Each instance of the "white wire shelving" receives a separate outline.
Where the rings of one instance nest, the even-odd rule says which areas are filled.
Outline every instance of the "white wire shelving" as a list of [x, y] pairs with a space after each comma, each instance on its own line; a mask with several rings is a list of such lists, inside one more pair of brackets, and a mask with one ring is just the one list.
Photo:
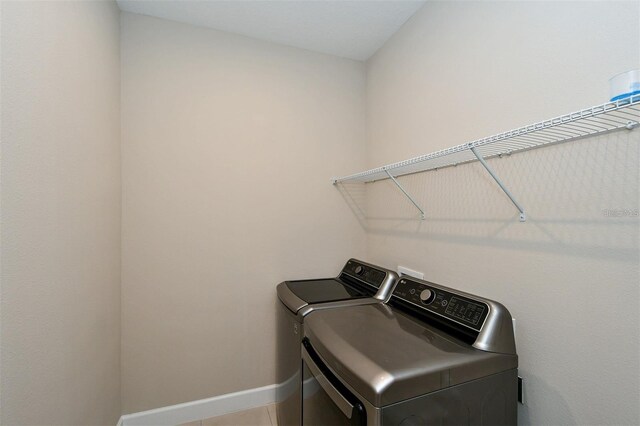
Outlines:
[[632, 130], [640, 125], [640, 94], [628, 98], [603, 104], [525, 126], [512, 130], [445, 149], [332, 180], [334, 185], [339, 183], [358, 182], [368, 183], [386, 179], [391, 179], [420, 212], [423, 220], [425, 216], [424, 211], [395, 178], [400, 176], [454, 166], [475, 161], [479, 161], [509, 198], [520, 213], [520, 221], [526, 221], [525, 210], [518, 202], [485, 160], [550, 145], [571, 141], [590, 136], [623, 129]]

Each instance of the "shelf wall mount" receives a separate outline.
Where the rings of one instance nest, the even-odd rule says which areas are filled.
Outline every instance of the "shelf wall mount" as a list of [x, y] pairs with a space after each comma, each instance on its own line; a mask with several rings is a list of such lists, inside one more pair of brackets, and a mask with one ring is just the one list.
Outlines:
[[[424, 210], [415, 200], [404, 188], [391, 173], [387, 170], [385, 170], [388, 177], [404, 195], [415, 207], [420, 213], [421, 220], [425, 220], [426, 216]], [[343, 181], [337, 178], [332, 178], [331, 181], [333, 185], [337, 185], [339, 183]]]
[[385, 171], [388, 176], [399, 189], [420, 212], [421, 218], [423, 221], [425, 218], [425, 212], [417, 203], [411, 195], [407, 193], [407, 192], [391, 173], [387, 170], [385, 170]]
[[526, 222], [526, 215], [523, 207], [518, 202], [509, 190], [503, 183], [494, 171], [487, 163], [474, 146], [470, 146], [469, 148], [481, 164], [490, 175], [496, 182], [502, 190], [508, 197], [514, 205], [519, 211], [519, 218], [520, 222]]

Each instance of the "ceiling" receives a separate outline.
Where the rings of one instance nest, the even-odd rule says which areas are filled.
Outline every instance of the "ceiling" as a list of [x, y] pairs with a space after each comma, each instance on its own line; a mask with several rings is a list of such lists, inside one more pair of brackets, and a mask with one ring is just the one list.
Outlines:
[[358, 60], [366, 60], [372, 55], [423, 5], [425, 1], [393, 0], [328, 1], [299, 0], [223, 1], [207, 0], [117, 0], [120, 10], [157, 17], [233, 33], [277, 43]]

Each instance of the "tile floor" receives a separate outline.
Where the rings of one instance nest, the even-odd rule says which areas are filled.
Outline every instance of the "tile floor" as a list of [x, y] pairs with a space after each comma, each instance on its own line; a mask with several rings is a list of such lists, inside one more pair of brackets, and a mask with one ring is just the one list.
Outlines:
[[277, 426], [277, 421], [276, 416], [275, 405], [270, 405], [268, 406], [260, 407], [238, 412], [187, 423], [179, 426]]

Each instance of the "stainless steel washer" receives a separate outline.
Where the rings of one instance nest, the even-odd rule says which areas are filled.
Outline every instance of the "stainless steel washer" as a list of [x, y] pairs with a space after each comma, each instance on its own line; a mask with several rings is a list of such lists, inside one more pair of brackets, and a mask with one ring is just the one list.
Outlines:
[[313, 312], [306, 318], [303, 343], [303, 425], [517, 425], [517, 358], [511, 315], [504, 306], [496, 302], [425, 281], [402, 278], [398, 283], [388, 304], [378, 304]]
[[388, 301], [398, 277], [394, 272], [354, 259], [349, 259], [337, 278], [291, 281], [286, 281], [277, 285], [277, 293], [279, 298], [277, 320], [277, 358], [276, 375], [278, 384], [277, 393], [277, 416], [279, 426], [300, 426], [301, 420], [302, 394], [301, 390], [302, 376], [301, 346], [304, 318], [313, 311], [341, 307], [365, 305]]

